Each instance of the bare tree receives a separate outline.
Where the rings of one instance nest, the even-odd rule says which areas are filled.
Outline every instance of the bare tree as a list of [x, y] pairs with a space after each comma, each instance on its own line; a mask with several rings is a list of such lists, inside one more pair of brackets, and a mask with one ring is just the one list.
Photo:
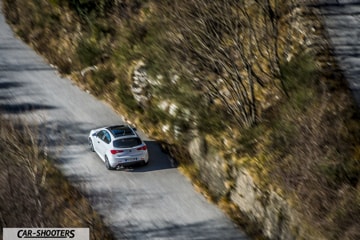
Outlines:
[[219, 99], [240, 126], [248, 127], [257, 122], [257, 100], [256, 95], [259, 89], [265, 87], [269, 83], [281, 79], [280, 60], [278, 48], [278, 39], [280, 12], [279, 7], [284, 7], [277, 1], [264, 0], [252, 1], [226, 0], [221, 1], [189, 0], [191, 1], [176, 1], [171, 3], [171, 11], [170, 15], [174, 24], [171, 32], [173, 41], [176, 46], [175, 50], [180, 58], [182, 63], [194, 78], [200, 79], [200, 85], [213, 96]]
[[[270, 71], [269, 70], [270, 77], [280, 82], [282, 89], [288, 97], [287, 90], [283, 81], [283, 74], [281, 70], [281, 66], [282, 62], [285, 57], [280, 54], [282, 53], [290, 51], [292, 38], [291, 31], [289, 27], [294, 23], [296, 19], [291, 17], [293, 12], [299, 5], [293, 0], [283, 1], [285, 0], [255, 0], [256, 4], [260, 8], [263, 15], [263, 21], [264, 25], [263, 30], [269, 47], [260, 52], [266, 53], [265, 57], [263, 54], [264, 59], [268, 62]], [[288, 34], [283, 34], [287, 37], [285, 38], [281, 36], [280, 31], [284, 31]], [[280, 46], [286, 49], [281, 51]], [[287, 46], [281, 46], [282, 45], [289, 45]]]

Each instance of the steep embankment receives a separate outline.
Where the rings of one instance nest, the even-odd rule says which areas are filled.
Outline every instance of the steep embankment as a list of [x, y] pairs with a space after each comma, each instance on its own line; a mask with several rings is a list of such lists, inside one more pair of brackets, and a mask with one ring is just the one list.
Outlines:
[[360, 129], [357, 109], [345, 83], [343, 74], [332, 54], [332, 50], [326, 39], [326, 32], [316, 9], [288, 1], [262, 1], [249, 1], [244, 5], [235, 1], [226, 1], [227, 4], [207, 3], [200, 1], [179, 1], [175, 4], [171, 1], [102, 1], [95, 4], [85, 1], [68, 3], [61, 1], [38, 1], [36, 5], [28, 1], [5, 1], [5, 13], [19, 35], [56, 65], [62, 73], [69, 74], [81, 85], [96, 95], [110, 102], [131, 120], [143, 126], [150, 135], [164, 141], [164, 147], [181, 162], [183, 168], [195, 182], [208, 192], [212, 200], [220, 205], [240, 221], [252, 222], [266, 237], [285, 239], [355, 239], [359, 237], [359, 189]]
[[[163, 152], [158, 143], [146, 137], [138, 127], [138, 132], [147, 143], [150, 159], [149, 165], [136, 168], [128, 168], [117, 171], [108, 171], [95, 153], [89, 151], [87, 139], [90, 129], [124, 122], [123, 118], [106, 103], [83, 91], [67, 78], [60, 77], [54, 68], [45, 63], [43, 58], [15, 36], [1, 13], [0, 18], [0, 106], [6, 117], [13, 119], [18, 117], [24, 120], [34, 135], [28, 135], [26, 131], [17, 124], [14, 128], [20, 131], [6, 131], [9, 127], [4, 124], [4, 129], [1, 128], [1, 159], [0, 184], [6, 184], [6, 181], [13, 181], [1, 189], [0, 221], [3, 226], [26, 227], [74, 227], [81, 226], [90, 228], [92, 239], [112, 239], [85, 200], [80, 198], [85, 195], [87, 199], [113, 233], [116, 239], [155, 239], [159, 238], [186, 239], [238, 239], [247, 238], [239, 228], [235, 226], [225, 214], [204, 199], [170, 161], [168, 155]], [[79, 195], [69, 184], [53, 183], [50, 177], [59, 178], [61, 174], [53, 174], [53, 170], [47, 169], [42, 158], [47, 155], [53, 157], [52, 161], [67, 179], [83, 193]], [[43, 200], [47, 192], [51, 198]], [[28, 180], [28, 173], [32, 178], [27, 182], [21, 183]], [[27, 143], [35, 144], [27, 147]]]

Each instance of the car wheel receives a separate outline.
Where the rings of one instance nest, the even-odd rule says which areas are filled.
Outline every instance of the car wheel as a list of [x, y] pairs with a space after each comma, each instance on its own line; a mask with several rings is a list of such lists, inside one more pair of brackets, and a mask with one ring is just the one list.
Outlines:
[[89, 146], [91, 151], [94, 152], [95, 151], [94, 148], [93, 144], [91, 139], [89, 137]]
[[113, 168], [110, 164], [108, 159], [106, 155], [105, 158], [105, 165], [108, 170], [113, 170], [116, 168]]

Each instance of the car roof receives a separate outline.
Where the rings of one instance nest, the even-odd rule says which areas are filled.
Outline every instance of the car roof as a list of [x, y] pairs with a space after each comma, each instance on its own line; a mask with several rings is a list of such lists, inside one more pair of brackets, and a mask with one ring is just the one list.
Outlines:
[[115, 138], [127, 136], [136, 136], [136, 134], [133, 129], [128, 125], [113, 125], [115, 126], [110, 126], [106, 128], [106, 129], [110, 131], [110, 132]]

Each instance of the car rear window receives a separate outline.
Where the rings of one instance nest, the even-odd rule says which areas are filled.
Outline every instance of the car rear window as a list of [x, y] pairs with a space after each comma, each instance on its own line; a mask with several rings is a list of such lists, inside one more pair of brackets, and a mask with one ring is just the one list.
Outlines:
[[118, 126], [114, 126], [107, 128], [107, 129], [111, 131], [112, 134], [116, 137], [130, 135], [134, 135], [133, 131], [130, 128], [130, 127], [124, 125], [120, 125]]
[[115, 148], [128, 148], [136, 146], [141, 145], [142, 141], [141, 142], [140, 138], [135, 137], [133, 138], [127, 138], [119, 139], [114, 141], [113, 144]]

